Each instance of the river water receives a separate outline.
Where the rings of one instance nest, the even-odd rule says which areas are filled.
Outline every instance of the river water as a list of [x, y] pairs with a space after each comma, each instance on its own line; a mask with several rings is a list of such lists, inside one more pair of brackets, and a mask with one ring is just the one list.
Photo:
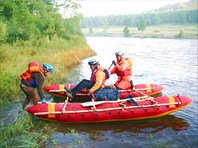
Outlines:
[[[155, 83], [164, 86], [163, 95], [176, 95], [178, 94], [186, 96], [193, 100], [192, 104], [182, 110], [162, 118], [137, 121], [119, 122], [112, 123], [92, 124], [81, 124], [69, 125], [71, 128], [75, 129], [79, 132], [79, 136], [84, 143], [83, 146], [88, 147], [112, 147], [116, 148], [139, 147], [137, 148], [146, 147], [197, 147], [198, 143], [197, 136], [198, 138], [198, 101], [197, 96], [198, 86], [198, 75], [197, 70], [198, 66], [197, 57], [197, 40], [193, 40], [187, 39], [183, 40], [171, 39], [151, 39], [129, 38], [96, 37], [86, 37], [87, 41], [93, 50], [97, 51], [97, 56], [86, 59], [70, 73], [68, 83], [72, 84], [78, 82], [84, 78], [90, 78], [90, 70], [87, 62], [92, 58], [97, 59], [101, 65], [107, 68], [111, 65], [112, 60], [115, 60], [115, 52], [120, 50], [124, 52], [126, 57], [130, 57], [134, 61], [133, 70], [133, 74], [132, 78], [135, 84], [144, 83]], [[71, 140], [70, 134], [66, 134], [63, 132], [58, 132], [61, 143], [67, 143], [69, 138]], [[111, 76], [107, 83], [112, 84], [116, 81], [116, 76]], [[66, 128], [68, 124], [60, 127]]]
[[[115, 60], [115, 52], [119, 50], [123, 51], [125, 53], [125, 57], [129, 57], [134, 61], [133, 70], [133, 74], [132, 78], [135, 84], [144, 83], [155, 83], [164, 86], [163, 95], [176, 95], [178, 94], [186, 96], [193, 100], [192, 104], [182, 110], [160, 118], [134, 121], [112, 122], [105, 123], [79, 124], [65, 124], [43, 121], [43, 127], [46, 123], [50, 128], [55, 130], [52, 135], [56, 139], [60, 147], [65, 147], [102, 148], [107, 148], [111, 147], [116, 148], [125, 148], [164, 147], [179, 148], [184, 147], [195, 148], [198, 144], [198, 94], [197, 95], [198, 87], [198, 74], [197, 70], [198, 66], [197, 57], [197, 40], [187, 39], [182, 40], [172, 39], [145, 39], [135, 38], [103, 37], [86, 37], [87, 41], [91, 48], [96, 51], [97, 56], [88, 58], [82, 61], [80, 65], [74, 68], [68, 76], [69, 81], [66, 84], [76, 84], [84, 78], [90, 79], [90, 69], [87, 63], [92, 58], [98, 59], [101, 65], [107, 68], [111, 65], [112, 60]], [[112, 76], [106, 83], [113, 84], [116, 80], [116, 76]], [[8, 109], [8, 112], [12, 113], [13, 112]], [[48, 147], [53, 147], [50, 143]]]

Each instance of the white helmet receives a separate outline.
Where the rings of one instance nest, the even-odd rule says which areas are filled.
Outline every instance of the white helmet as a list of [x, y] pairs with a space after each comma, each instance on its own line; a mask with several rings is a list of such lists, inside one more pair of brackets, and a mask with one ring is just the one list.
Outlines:
[[99, 62], [97, 60], [93, 59], [92, 59], [87, 63], [91, 66], [92, 65], [96, 65], [97, 64], [98, 66]]
[[125, 54], [121, 51], [119, 51], [115, 53], [115, 56], [123, 56]]

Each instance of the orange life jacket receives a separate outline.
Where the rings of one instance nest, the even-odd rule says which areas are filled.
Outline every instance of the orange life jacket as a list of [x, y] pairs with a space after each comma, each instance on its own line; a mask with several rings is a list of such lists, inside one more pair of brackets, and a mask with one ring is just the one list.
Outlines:
[[107, 79], [109, 78], [110, 74], [109, 75], [108, 70], [104, 69], [106, 68], [100, 67], [98, 68], [93, 72], [92, 73], [90, 82], [91, 81], [94, 85], [96, 81], [96, 73], [97, 71], [101, 71], [105, 73], [105, 78], [102, 83], [103, 87], [104, 86]]
[[26, 82], [26, 83], [35, 88], [36, 86], [35, 80], [34, 79], [32, 75], [33, 72], [40, 72], [43, 76], [44, 78], [44, 74], [42, 69], [39, 64], [40, 63], [34, 62], [30, 62], [28, 65], [28, 70], [27, 70], [19, 76]]
[[126, 61], [127, 59], [128, 64], [129, 62], [130, 67], [126, 67], [128, 68], [123, 71], [119, 71], [117, 68], [116, 70], [116, 74], [121, 77], [126, 76], [132, 75], [132, 70], [131, 66], [133, 65], [132, 60], [129, 58], [125, 58]]

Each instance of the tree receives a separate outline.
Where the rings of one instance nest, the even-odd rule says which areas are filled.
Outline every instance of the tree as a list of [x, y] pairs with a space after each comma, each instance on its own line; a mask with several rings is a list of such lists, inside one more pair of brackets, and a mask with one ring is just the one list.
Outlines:
[[90, 26], [89, 31], [89, 33], [93, 33], [93, 30]]
[[175, 36], [176, 38], [180, 39], [184, 37], [183, 34], [183, 30], [180, 30], [179, 34]]
[[146, 28], [145, 21], [142, 19], [141, 18], [139, 25], [138, 26], [138, 30], [144, 31]]
[[6, 24], [4, 24], [4, 23], [0, 21], [0, 44], [1, 44], [6, 42], [6, 33], [7, 31]]
[[124, 36], [127, 37], [130, 35], [130, 31], [126, 25], [123, 30]]
[[[55, 35], [59, 38], [68, 39], [74, 35], [82, 35], [80, 24], [80, 15], [78, 15], [77, 10], [79, 5], [74, 2], [75, 1], [69, 0], [64, 0], [65, 5], [57, 5], [56, 0], [9, 0], [11, 1], [4, 0], [0, 0], [0, 13], [2, 14], [0, 17], [0, 43], [4, 42], [10, 44], [20, 43], [22, 45], [29, 43], [30, 44], [35, 45], [46, 37], [50, 37], [48, 38], [52, 40]], [[69, 11], [70, 17], [63, 19], [61, 15], [58, 10], [63, 6], [67, 8], [65, 11]]]

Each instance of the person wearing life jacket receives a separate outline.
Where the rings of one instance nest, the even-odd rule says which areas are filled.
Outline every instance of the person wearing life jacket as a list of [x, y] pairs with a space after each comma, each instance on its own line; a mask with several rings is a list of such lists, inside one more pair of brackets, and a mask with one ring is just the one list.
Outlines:
[[[20, 86], [22, 90], [25, 94], [26, 95], [26, 99], [24, 101], [22, 108], [25, 109], [25, 108], [32, 99], [34, 105], [36, 105], [38, 102], [38, 97], [39, 94], [39, 96], [42, 101], [42, 103], [46, 103], [46, 101], [44, 98], [43, 88], [43, 84], [45, 80], [45, 77], [49, 76], [54, 70], [52, 66], [50, 64], [44, 63], [42, 67], [40, 66], [38, 62], [30, 62], [28, 65], [28, 70], [23, 73], [20, 75], [21, 79], [21, 81]], [[37, 94], [36, 92], [36, 88], [38, 92], [38, 95]]]
[[72, 98], [79, 92], [85, 88], [87, 89], [90, 94], [92, 94], [97, 90], [104, 87], [105, 85], [106, 80], [108, 79], [110, 75], [107, 69], [106, 69], [101, 66], [100, 65], [98, 61], [94, 59], [91, 59], [88, 63], [90, 67], [92, 74], [91, 72], [91, 76], [90, 80], [84, 79], [79, 83], [72, 89], [70, 90], [71, 89], [66, 89], [66, 93], [68, 97]]
[[130, 64], [128, 59], [123, 57], [124, 53], [120, 51], [119, 51], [115, 53], [116, 59], [118, 61], [114, 61], [113, 59], [112, 63], [114, 66], [112, 70], [111, 68], [110, 74], [117, 74], [118, 78], [114, 85], [117, 89], [124, 89], [122, 90], [127, 89], [133, 87], [131, 83], [132, 83], [131, 77], [132, 75], [132, 68], [131, 70], [132, 62], [130, 58]]

